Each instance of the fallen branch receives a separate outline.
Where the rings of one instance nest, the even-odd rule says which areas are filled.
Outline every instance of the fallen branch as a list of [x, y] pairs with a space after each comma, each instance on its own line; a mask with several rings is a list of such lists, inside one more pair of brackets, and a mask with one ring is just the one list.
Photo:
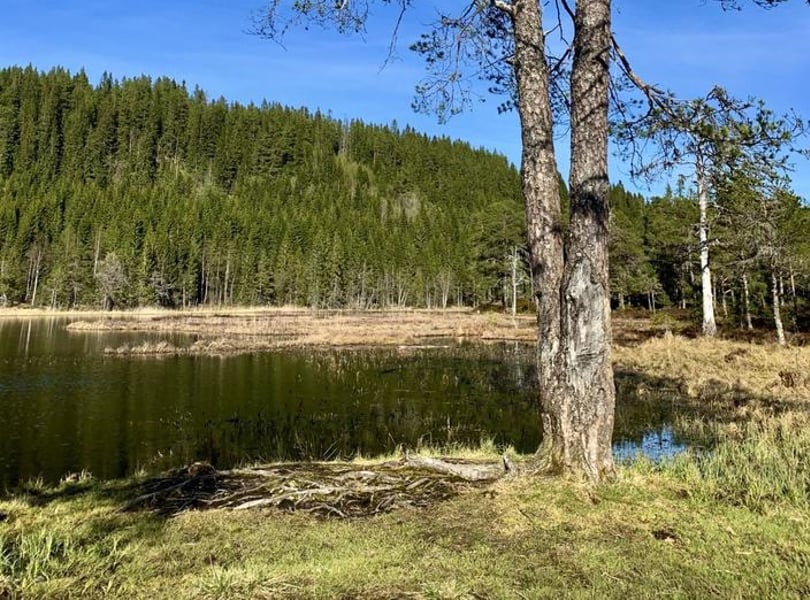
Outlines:
[[225, 509], [242, 510], [260, 508], [274, 508], [289, 511], [306, 511], [325, 517], [347, 518], [372, 515], [406, 507], [423, 507], [459, 494], [465, 490], [487, 484], [515, 471], [514, 465], [505, 457], [500, 461], [474, 461], [406, 456], [399, 460], [373, 465], [358, 466], [344, 463], [299, 463], [263, 466], [252, 469], [218, 471], [205, 463], [196, 463], [191, 466], [148, 481], [141, 486], [142, 493], [125, 504], [120, 510], [150, 509], [163, 514], [172, 514], [189, 509]]
[[505, 456], [501, 464], [489, 462], [485, 463], [459, 462], [419, 456], [407, 456], [399, 463], [407, 467], [440, 473], [468, 481], [490, 481], [500, 478], [512, 469], [511, 463]]

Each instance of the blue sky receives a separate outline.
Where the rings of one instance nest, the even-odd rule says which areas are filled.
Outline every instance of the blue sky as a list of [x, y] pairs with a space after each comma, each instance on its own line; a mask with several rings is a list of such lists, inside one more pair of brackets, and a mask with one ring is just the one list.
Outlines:
[[[521, 154], [517, 115], [497, 113], [498, 98], [490, 98], [441, 126], [434, 117], [412, 113], [410, 108], [414, 87], [424, 74], [420, 60], [406, 48], [433, 19], [435, 2], [424, 0], [405, 20], [400, 32], [398, 58], [381, 70], [393, 26], [393, 12], [377, 14], [364, 37], [346, 38], [316, 27], [288, 34], [284, 47], [248, 34], [252, 12], [262, 7], [262, 0], [143, 0], [136, 2], [89, 0], [62, 1], [0, 0], [0, 65], [32, 65], [43, 70], [59, 65], [75, 71], [83, 67], [93, 82], [106, 70], [118, 78], [137, 75], [166, 76], [203, 88], [212, 96], [243, 102], [267, 100], [330, 112], [335, 118], [361, 118], [367, 122], [408, 124], [431, 135], [444, 135], [501, 152], [518, 165]], [[702, 94], [718, 83], [737, 96], [760, 96], [778, 113], [792, 108], [810, 118], [810, 8], [802, 0], [791, 0], [773, 11], [747, 6], [744, 11], [722, 12], [716, 0], [614, 0], [614, 30], [635, 68], [643, 76], [686, 97]], [[810, 199], [810, 162], [797, 159], [793, 189]], [[611, 179], [628, 183], [627, 171], [616, 157], [611, 159]], [[557, 141], [561, 172], [567, 173], [567, 140]], [[650, 189], [638, 187], [645, 194], [661, 192], [664, 182]], [[439, 0], [443, 6], [463, 5], [462, 1]]]

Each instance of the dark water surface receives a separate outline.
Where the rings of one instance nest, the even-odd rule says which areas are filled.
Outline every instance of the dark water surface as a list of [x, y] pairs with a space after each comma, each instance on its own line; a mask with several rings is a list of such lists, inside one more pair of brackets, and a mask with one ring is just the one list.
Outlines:
[[[427, 349], [301, 350], [222, 357], [120, 357], [104, 355], [104, 348], [164, 339], [180, 346], [192, 342], [190, 337], [128, 333], [66, 332], [67, 319], [0, 319], [0, 489], [37, 476], [53, 483], [66, 473], [86, 469], [101, 479], [123, 476], [141, 468], [152, 471], [206, 459], [223, 469], [242, 461], [348, 457], [358, 452], [373, 455], [421, 443], [476, 443], [484, 437], [529, 453], [537, 447], [541, 435], [535, 406], [536, 390], [532, 348], [512, 343]], [[619, 378], [615, 439], [617, 453], [622, 457], [643, 450], [652, 456], [685, 448], [670, 429], [674, 406], [672, 398], [637, 394], [632, 380]]]

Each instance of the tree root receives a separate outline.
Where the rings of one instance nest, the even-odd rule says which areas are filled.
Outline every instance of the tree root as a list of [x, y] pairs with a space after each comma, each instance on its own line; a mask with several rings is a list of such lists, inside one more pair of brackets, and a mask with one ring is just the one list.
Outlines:
[[422, 507], [453, 497], [466, 490], [480, 487], [517, 472], [515, 465], [505, 456], [499, 461], [477, 461], [406, 456], [399, 460], [364, 466], [342, 463], [297, 463], [270, 465], [252, 468], [218, 471], [206, 463], [198, 463], [149, 480], [140, 487], [139, 494], [119, 509], [125, 511], [144, 509], [167, 515], [173, 515], [185, 510], [274, 508], [289, 511], [304, 511], [323, 517], [347, 518], [368, 516], [408, 507]]

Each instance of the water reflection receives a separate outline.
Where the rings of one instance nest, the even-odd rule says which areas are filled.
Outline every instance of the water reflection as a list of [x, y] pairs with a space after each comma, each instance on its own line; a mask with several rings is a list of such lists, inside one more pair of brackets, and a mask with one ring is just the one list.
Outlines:
[[[64, 319], [0, 320], [0, 487], [39, 475], [52, 482], [67, 472], [87, 469], [101, 478], [122, 476], [142, 467], [153, 471], [204, 458], [223, 468], [245, 460], [318, 459], [389, 452], [400, 446], [412, 447], [419, 444], [476, 443], [484, 437], [513, 446], [520, 452], [533, 452], [540, 438], [532, 348], [513, 343], [490, 346], [467, 345], [427, 350], [304, 351], [221, 357], [120, 358], [103, 355], [104, 347], [155, 341], [154, 336], [118, 332], [67, 333]], [[618, 448], [637, 443], [672, 420], [673, 401], [638, 392], [633, 380], [619, 377], [615, 438]], [[162, 337], [177, 345], [191, 342], [182, 336]]]
[[657, 430], [649, 431], [643, 434], [640, 441], [626, 439], [614, 444], [613, 452], [615, 460], [620, 461], [630, 460], [642, 455], [654, 461], [672, 457], [688, 449], [688, 443], [679, 440], [672, 426], [668, 424]]

